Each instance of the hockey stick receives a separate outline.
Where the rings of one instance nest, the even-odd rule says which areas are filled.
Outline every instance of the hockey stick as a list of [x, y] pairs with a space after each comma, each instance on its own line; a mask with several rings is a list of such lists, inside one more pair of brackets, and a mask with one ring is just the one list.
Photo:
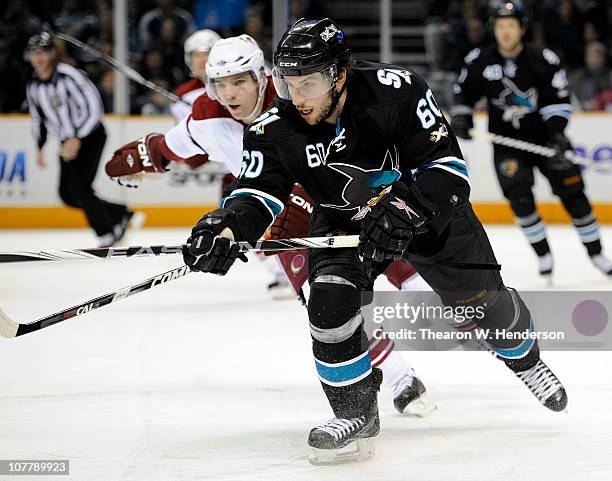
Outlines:
[[[49, 261], [72, 260], [102, 258], [133, 257], [156, 256], [170, 254], [181, 254], [184, 245], [158, 245], [156, 246], [144, 246], [59, 250], [28, 251], [0, 253], [0, 263], [39, 261]], [[259, 252], [276, 252], [309, 248], [335, 248], [356, 247], [359, 242], [359, 235], [347, 235], [343, 236], [314, 237], [270, 240], [260, 240], [252, 244], [248, 242], [239, 242], [240, 252], [254, 251]]]
[[[470, 129], [468, 133], [474, 137], [485, 139], [493, 143], [537, 154], [546, 157], [553, 157], [557, 152], [552, 148], [513, 138], [487, 132], [483, 132], [475, 129]], [[612, 169], [612, 166], [599, 165], [595, 160], [579, 156], [572, 151], [565, 151], [565, 157], [574, 164], [606, 170]]]
[[163, 273], [139, 283], [96, 298], [47, 316], [41, 319], [25, 324], [19, 323], [10, 318], [0, 308], [0, 335], [7, 338], [12, 338], [36, 331], [105, 306], [119, 300], [126, 298], [170, 281], [183, 277], [190, 272], [188, 266], [183, 266]]
[[[150, 289], [156, 286], [182, 277], [191, 272], [187, 265], [168, 271], [134, 285], [126, 287], [66, 309], [29, 323], [19, 323], [8, 317], [0, 307], [0, 335], [7, 338], [12, 338], [42, 329], [77, 316], [84, 314], [112, 303]], [[239, 243], [241, 252], [264, 250], [262, 246], [271, 246], [267, 250], [276, 250], [280, 251], [295, 250], [306, 248], [338, 248], [357, 247], [360, 237], [356, 235], [344, 236], [287, 239], [285, 240], [259, 241], [253, 246], [245, 242]], [[447, 265], [462, 269], [470, 269], [481, 270], [486, 269], [501, 270], [500, 264], [474, 263], [453, 263]], [[173, 252], [162, 252], [166, 254], [181, 252], [182, 246], [155, 246], [160, 248], [173, 249]], [[138, 248], [126, 248], [120, 256], [124, 256], [131, 249], [140, 249]], [[140, 255], [158, 255], [162, 253], [148, 252]]]
[[193, 105], [191, 103], [151, 81], [146, 79], [138, 72], [127, 65], [121, 63], [112, 57], [92, 47], [65, 33], [54, 31], [50, 29], [50, 33], [67, 42], [81, 49], [96, 58], [103, 60], [135, 82], [163, 95], [173, 102], [181, 102], [190, 107]]

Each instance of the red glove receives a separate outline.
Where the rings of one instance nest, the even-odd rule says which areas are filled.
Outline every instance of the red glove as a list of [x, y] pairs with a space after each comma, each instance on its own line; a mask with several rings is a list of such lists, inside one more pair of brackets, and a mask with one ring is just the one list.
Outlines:
[[301, 237], [307, 237], [309, 230], [309, 223], [314, 203], [312, 199], [301, 185], [295, 184], [288, 203], [270, 228], [270, 239], [281, 239]]
[[106, 163], [105, 168], [107, 175], [117, 180], [119, 184], [131, 187], [137, 187], [138, 182], [134, 182], [142, 176], [136, 175], [143, 172], [150, 173], [161, 173], [166, 172], [169, 161], [162, 156], [160, 146], [163, 139], [163, 135], [158, 133], [152, 133], [125, 145], [115, 151], [111, 160]]

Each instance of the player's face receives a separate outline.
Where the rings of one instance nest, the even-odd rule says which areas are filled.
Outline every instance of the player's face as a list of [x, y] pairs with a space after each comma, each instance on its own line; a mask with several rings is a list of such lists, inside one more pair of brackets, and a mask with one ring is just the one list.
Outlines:
[[221, 102], [228, 110], [234, 119], [239, 120], [243, 120], [247, 119], [254, 109], [256, 105], [258, 97], [258, 84], [250, 72], [238, 74], [214, 79], [214, 85]]
[[32, 65], [38, 76], [44, 79], [53, 71], [54, 63], [54, 53], [44, 50], [33, 50], [30, 54], [30, 61]]
[[494, 34], [498, 45], [504, 50], [514, 50], [520, 43], [524, 32], [520, 20], [513, 18], [500, 18], [495, 20], [494, 29]]
[[191, 54], [192, 69], [196, 77], [203, 81], [206, 71], [206, 65], [209, 56], [209, 52], [201, 51], [196, 51]]
[[303, 119], [310, 125], [315, 125], [319, 123], [323, 120], [329, 109], [332, 102], [332, 87], [328, 78], [320, 73], [313, 73], [308, 75], [298, 76], [290, 76], [284, 77], [288, 87], [292, 102]]

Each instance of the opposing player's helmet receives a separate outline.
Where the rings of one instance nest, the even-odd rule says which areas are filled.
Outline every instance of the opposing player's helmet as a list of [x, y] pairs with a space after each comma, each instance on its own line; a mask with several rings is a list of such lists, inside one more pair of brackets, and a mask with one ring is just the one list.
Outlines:
[[509, 1], [504, 1], [495, 6], [491, 15], [490, 20], [490, 24], [493, 26], [496, 19], [503, 18], [515, 18], [525, 26], [527, 22], [527, 18], [525, 14], [522, 6], [516, 3]]
[[29, 61], [31, 57], [31, 52], [38, 50], [45, 51], [49, 52], [54, 50], [55, 48], [51, 34], [48, 32], [44, 31], [39, 34], [35, 34], [29, 38], [26, 48], [24, 52], [24, 57], [26, 61]]
[[214, 31], [209, 29], [205, 29], [194, 32], [187, 38], [184, 44], [184, 59], [185, 63], [189, 68], [193, 76], [194, 73], [192, 67], [192, 53], [201, 51], [206, 52], [210, 51], [215, 43], [222, 38]]
[[256, 41], [250, 35], [242, 34], [240, 36], [219, 40], [214, 46], [210, 52], [208, 61], [206, 67], [206, 87], [208, 95], [215, 100], [220, 101], [220, 99], [215, 88], [214, 79], [238, 74], [246, 72], [251, 72], [259, 87], [259, 95], [255, 110], [261, 104], [267, 84], [267, 80], [264, 69], [265, 63], [264, 56]]
[[322, 87], [314, 88], [310, 94], [307, 90], [301, 93], [304, 98], [312, 98], [321, 95], [335, 86], [340, 68], [348, 64], [351, 55], [342, 30], [329, 17], [319, 20], [313, 20], [301, 19], [294, 23], [281, 39], [274, 54], [274, 67], [272, 76], [277, 93], [281, 98], [292, 99], [288, 86], [282, 77], [322, 73]]

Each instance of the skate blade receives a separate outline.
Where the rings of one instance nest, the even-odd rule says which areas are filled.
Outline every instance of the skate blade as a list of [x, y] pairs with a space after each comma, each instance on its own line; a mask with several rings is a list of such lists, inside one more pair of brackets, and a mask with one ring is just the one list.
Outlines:
[[413, 401], [406, 406], [404, 410], [404, 414], [406, 414], [422, 418], [430, 415], [437, 409], [437, 405], [432, 401], [429, 398], [425, 392], [418, 398]]
[[316, 466], [326, 466], [363, 461], [370, 459], [375, 453], [375, 443], [373, 438], [364, 438], [355, 441], [340, 449], [320, 449], [311, 447], [312, 452], [308, 459], [310, 463]]

